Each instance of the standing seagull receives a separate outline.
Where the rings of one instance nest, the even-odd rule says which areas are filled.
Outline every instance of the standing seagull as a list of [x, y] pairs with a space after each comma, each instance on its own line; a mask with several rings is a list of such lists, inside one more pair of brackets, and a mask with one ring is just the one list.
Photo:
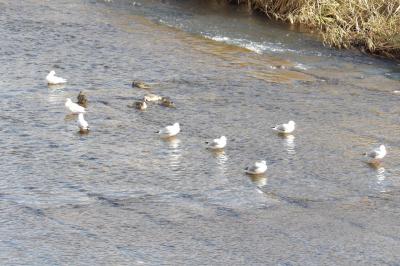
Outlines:
[[53, 70], [51, 70], [49, 74], [46, 77], [46, 79], [49, 85], [52, 85], [63, 84], [67, 82], [67, 80], [63, 78], [55, 76], [55, 71]]
[[256, 161], [254, 164], [254, 165], [246, 167], [245, 170], [245, 171], [247, 174], [256, 175], [265, 173], [267, 169], [266, 161], [264, 160], [260, 161]]
[[214, 139], [210, 142], [207, 141], [206, 144], [208, 144], [208, 148], [212, 149], [213, 150], [223, 149], [226, 146], [227, 142], [227, 138], [224, 136], [222, 136], [219, 138]]
[[85, 113], [85, 108], [75, 103], [74, 104], [70, 98], [67, 98], [65, 103], [65, 107], [73, 114]]
[[84, 117], [83, 113], [79, 113], [77, 122], [78, 124], [79, 129], [80, 133], [87, 133], [89, 131], [89, 127], [88, 123], [84, 118]]
[[162, 138], [166, 138], [176, 136], [180, 131], [180, 127], [179, 123], [174, 123], [174, 124], [170, 126], [166, 126], [166, 127], [157, 132]]
[[295, 122], [291, 120], [291, 121], [287, 122], [289, 123], [277, 125], [275, 127], [271, 128], [279, 133], [287, 134], [288, 133], [292, 133], [295, 129]]
[[387, 153], [386, 148], [384, 145], [380, 145], [379, 147], [369, 152], [365, 153], [364, 154], [365, 157], [368, 163], [379, 163], [381, 159], [383, 159], [386, 155]]

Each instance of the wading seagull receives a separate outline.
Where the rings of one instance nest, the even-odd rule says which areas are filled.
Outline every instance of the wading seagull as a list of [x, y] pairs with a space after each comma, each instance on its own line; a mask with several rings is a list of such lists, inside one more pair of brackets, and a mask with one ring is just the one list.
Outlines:
[[88, 123], [84, 118], [84, 117], [83, 113], [79, 113], [77, 122], [78, 124], [79, 129], [81, 130], [78, 130], [82, 133], [88, 132], [89, 131], [89, 127]]
[[227, 142], [227, 138], [224, 136], [220, 136], [222, 137], [214, 139], [210, 142], [204, 142], [209, 145], [207, 147], [210, 149], [215, 150], [222, 149], [226, 146]]
[[365, 153], [364, 152], [365, 159], [366, 157], [367, 162], [371, 163], [375, 163], [378, 162], [385, 157], [387, 153], [386, 148], [384, 145], [380, 145], [379, 147], [369, 152]]
[[258, 174], [262, 174], [266, 172], [267, 168], [266, 161], [264, 160], [260, 161], [256, 161], [252, 166], [249, 166], [245, 168], [245, 172], [248, 174], [256, 175]]
[[288, 123], [284, 124], [277, 125], [274, 127], [272, 129], [280, 133], [284, 133], [284, 134], [288, 133], [292, 133], [295, 129], [295, 122], [293, 121], [289, 121]]
[[74, 114], [85, 113], [85, 108], [75, 103], [74, 104], [70, 98], [67, 98], [65, 103], [65, 107], [72, 113]]
[[162, 138], [166, 138], [176, 136], [180, 131], [180, 127], [179, 123], [174, 123], [174, 124], [170, 126], [166, 126], [166, 127], [157, 132]]
[[51, 70], [49, 74], [46, 77], [46, 79], [49, 85], [52, 85], [63, 84], [67, 82], [67, 80], [63, 78], [55, 76], [55, 71], [53, 70]]

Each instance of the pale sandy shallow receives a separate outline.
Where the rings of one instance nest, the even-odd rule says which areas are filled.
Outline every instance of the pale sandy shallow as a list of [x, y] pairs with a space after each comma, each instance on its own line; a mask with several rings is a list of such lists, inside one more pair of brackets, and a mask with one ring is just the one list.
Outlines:
[[[0, 165], [0, 260], [2, 265], [305, 265], [397, 265], [400, 260], [400, 165], [400, 141], [399, 98], [392, 93], [399, 86], [397, 65], [347, 52], [335, 52], [316, 45], [312, 40], [277, 25], [264, 26], [267, 33], [262, 33], [259, 20], [232, 11], [219, 14], [217, 5], [182, 12], [176, 3], [155, 6], [151, 0], [138, 9], [128, 8], [122, 3], [101, 4], [94, 1], [0, 1], [0, 101], [0, 152], [3, 159]], [[282, 38], [280, 48], [259, 55], [244, 48], [200, 37], [196, 27], [212, 30], [210, 25], [220, 23], [219, 33], [237, 39], [248, 37], [256, 41]], [[155, 93], [171, 97], [177, 105], [176, 110], [151, 104], [146, 112], [140, 112], [126, 106], [149, 92], [129, 87], [133, 78], [153, 83]], [[89, 135], [78, 135], [74, 118], [66, 117], [63, 105], [66, 97], [75, 98], [83, 88], [89, 99], [87, 119], [92, 129]], [[387, 159], [379, 168], [371, 168], [360, 160], [361, 153], [382, 142], [388, 147]], [[269, 170], [265, 177], [248, 178], [242, 168], [260, 158], [267, 160]], [[182, 132], [175, 140], [163, 141], [153, 132], [176, 121], [182, 124]], [[298, 125], [294, 137], [280, 138], [269, 128], [291, 119]], [[70, 81], [64, 88], [48, 88], [43, 79], [51, 68]], [[203, 142], [221, 135], [229, 137], [225, 153], [210, 153]], [[230, 19], [237, 19], [234, 30], [227, 25]], [[174, 28], [180, 23], [184, 31]]]

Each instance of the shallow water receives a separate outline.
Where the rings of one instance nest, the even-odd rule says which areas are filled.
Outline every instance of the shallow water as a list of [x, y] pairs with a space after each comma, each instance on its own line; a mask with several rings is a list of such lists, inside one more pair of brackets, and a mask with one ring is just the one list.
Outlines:
[[[3, 111], [0, 118], [0, 150], [3, 160], [0, 166], [0, 261], [2, 265], [94, 265], [226, 264], [241, 265], [269, 264], [276, 265], [397, 265], [400, 260], [400, 165], [400, 114], [399, 95], [392, 92], [399, 89], [399, 66], [395, 63], [365, 56], [353, 51], [337, 51], [322, 47], [314, 36], [301, 34], [283, 25], [266, 22], [263, 18], [217, 2], [155, 1], [132, 2], [128, 1], [0, 1], [0, 74], [0, 106]], [[171, 97], [177, 105], [176, 110], [152, 104], [144, 113], [126, 106], [148, 92], [129, 86], [133, 79], [145, 80], [154, 87], [152, 92]], [[64, 103], [66, 96], [75, 99], [81, 89], [89, 98], [87, 118], [92, 130], [88, 135], [78, 135], [74, 117], [65, 116]], [[362, 162], [360, 154], [380, 143], [386, 143], [388, 156], [382, 165], [374, 169]], [[245, 165], [264, 158], [269, 166], [267, 175], [255, 178], [247, 177], [243, 171]], [[169, 141], [160, 140], [154, 131], [179, 120], [183, 131], [178, 137]], [[291, 119], [297, 122], [297, 131], [286, 139], [276, 135], [269, 127]], [[213, 153], [205, 150], [204, 141], [223, 135], [228, 136], [228, 145], [224, 153]], [[70, 81], [64, 88], [48, 88], [43, 79], [51, 68]]]

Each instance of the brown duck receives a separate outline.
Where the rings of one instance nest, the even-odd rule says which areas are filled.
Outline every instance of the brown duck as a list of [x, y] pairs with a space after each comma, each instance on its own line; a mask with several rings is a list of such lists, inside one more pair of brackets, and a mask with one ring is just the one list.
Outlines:
[[160, 103], [160, 105], [167, 107], [175, 108], [176, 107], [174, 102], [170, 99], [172, 98], [166, 97], [162, 97]]
[[87, 98], [87, 97], [81, 90], [77, 97], [78, 103], [79, 105], [85, 107], [86, 109], [88, 101]]
[[142, 89], [151, 89], [151, 87], [147, 84], [143, 82], [136, 80], [135, 79], [132, 83], [132, 87], [134, 88], [135, 87]]

